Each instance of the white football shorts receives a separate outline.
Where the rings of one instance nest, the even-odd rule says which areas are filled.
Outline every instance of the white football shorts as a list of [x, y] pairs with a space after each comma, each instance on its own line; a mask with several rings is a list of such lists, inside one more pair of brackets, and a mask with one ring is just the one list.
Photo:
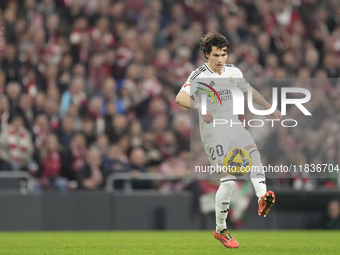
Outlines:
[[225, 137], [215, 141], [203, 142], [203, 146], [206, 153], [212, 166], [216, 167], [218, 170], [218, 166], [223, 167], [223, 161], [225, 156], [229, 151], [231, 149], [237, 147], [245, 149], [244, 148], [249, 145], [256, 145], [256, 144], [249, 131], [243, 128], [236, 128], [228, 131]]

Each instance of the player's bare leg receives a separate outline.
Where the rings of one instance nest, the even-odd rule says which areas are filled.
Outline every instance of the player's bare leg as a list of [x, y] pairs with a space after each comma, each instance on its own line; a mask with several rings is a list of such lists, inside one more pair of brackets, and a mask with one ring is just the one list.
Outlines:
[[234, 188], [236, 179], [235, 177], [225, 172], [221, 172], [219, 175], [220, 179], [220, 185], [218, 190], [216, 194], [215, 205], [216, 224], [216, 228], [214, 232], [214, 237], [222, 243], [225, 247], [230, 248], [235, 248], [239, 247], [238, 242], [231, 236], [227, 230], [226, 220], [228, 214], [230, 201], [232, 192]]
[[271, 208], [275, 203], [275, 195], [273, 191], [268, 191], [267, 193], [267, 188], [266, 183], [265, 174], [261, 166], [262, 166], [260, 155], [260, 154], [255, 145], [249, 145], [244, 148], [248, 151], [249, 154], [252, 158], [252, 168], [250, 174], [250, 178], [253, 184], [256, 195], [258, 198], [259, 207], [258, 212], [259, 216], [266, 217], [266, 216]]

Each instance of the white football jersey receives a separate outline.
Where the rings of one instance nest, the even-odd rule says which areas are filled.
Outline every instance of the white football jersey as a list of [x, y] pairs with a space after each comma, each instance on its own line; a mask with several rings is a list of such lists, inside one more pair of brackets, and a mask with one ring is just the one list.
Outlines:
[[[228, 136], [232, 132], [233, 128], [239, 128], [244, 126], [239, 120], [237, 115], [233, 115], [233, 96], [231, 91], [225, 87], [226, 85], [231, 86], [237, 86], [243, 93], [248, 91], [250, 87], [249, 83], [244, 78], [242, 73], [235, 65], [225, 64], [224, 69], [221, 75], [214, 72], [209, 68], [207, 64], [205, 64], [191, 73], [185, 84], [182, 86], [181, 90], [188, 92], [190, 96], [194, 95], [194, 101], [201, 103], [202, 94], [206, 94], [207, 110], [211, 111], [214, 119], [221, 119], [229, 121], [225, 124], [218, 124], [214, 127], [213, 123], [206, 124], [200, 114], [199, 117], [199, 123], [202, 141], [202, 142], [213, 141]], [[217, 92], [218, 96], [214, 93]]]

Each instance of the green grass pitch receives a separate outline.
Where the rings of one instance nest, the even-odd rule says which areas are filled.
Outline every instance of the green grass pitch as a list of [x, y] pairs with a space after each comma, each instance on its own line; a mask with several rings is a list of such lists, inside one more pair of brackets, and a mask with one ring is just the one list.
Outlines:
[[267, 254], [271, 255], [282, 254], [296, 254], [300, 255], [307, 254], [340, 254], [340, 231], [231, 231], [231, 233], [241, 245], [238, 249], [226, 249], [223, 245], [213, 238], [213, 231], [132, 231], [92, 232], [4, 232], [0, 233], [0, 254], [8, 255], [17, 254], [29, 255], [34, 254], [58, 255], [71, 254], [121, 255], [158, 254], [192, 254], [197, 255], [202, 254], [206, 255], [211, 254]]

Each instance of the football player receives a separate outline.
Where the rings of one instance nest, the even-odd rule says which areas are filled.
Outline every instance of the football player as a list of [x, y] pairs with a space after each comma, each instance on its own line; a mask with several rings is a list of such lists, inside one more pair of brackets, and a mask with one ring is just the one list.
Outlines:
[[[252, 137], [239, 120], [237, 115], [233, 115], [233, 95], [229, 89], [223, 88], [223, 84], [227, 84], [230, 86], [236, 86], [247, 96], [248, 90], [252, 90], [252, 101], [262, 106], [266, 109], [271, 109], [272, 105], [268, 102], [244, 79], [241, 71], [233, 65], [226, 63], [230, 50], [230, 46], [226, 38], [222, 35], [216, 32], [210, 32], [201, 38], [200, 45], [202, 52], [208, 61], [200, 67], [193, 71], [181, 89], [176, 97], [176, 102], [180, 105], [186, 108], [199, 110], [199, 123], [202, 142], [203, 146], [212, 166], [216, 167], [222, 164], [224, 157], [231, 148], [238, 147], [245, 149], [251, 157], [253, 162], [252, 167], [258, 169], [255, 171], [251, 170], [250, 176], [259, 204], [258, 215], [265, 217], [275, 202], [275, 194], [271, 191], [267, 191], [265, 175], [261, 167], [261, 162], [260, 153]], [[226, 223], [232, 191], [234, 189], [236, 177], [224, 171], [219, 172], [220, 185], [216, 194], [215, 205], [216, 227], [214, 234], [215, 238], [221, 242], [225, 247], [231, 248], [235, 248], [239, 247], [239, 243], [228, 233]], [[214, 125], [214, 119], [226, 119], [234, 125]], [[281, 112], [276, 109], [268, 116], [273, 119], [281, 120]], [[205, 102], [201, 102], [202, 94], [210, 95]], [[206, 104], [206, 114], [202, 114], [201, 110], [202, 104]], [[193, 94], [194, 100], [190, 99]]]

